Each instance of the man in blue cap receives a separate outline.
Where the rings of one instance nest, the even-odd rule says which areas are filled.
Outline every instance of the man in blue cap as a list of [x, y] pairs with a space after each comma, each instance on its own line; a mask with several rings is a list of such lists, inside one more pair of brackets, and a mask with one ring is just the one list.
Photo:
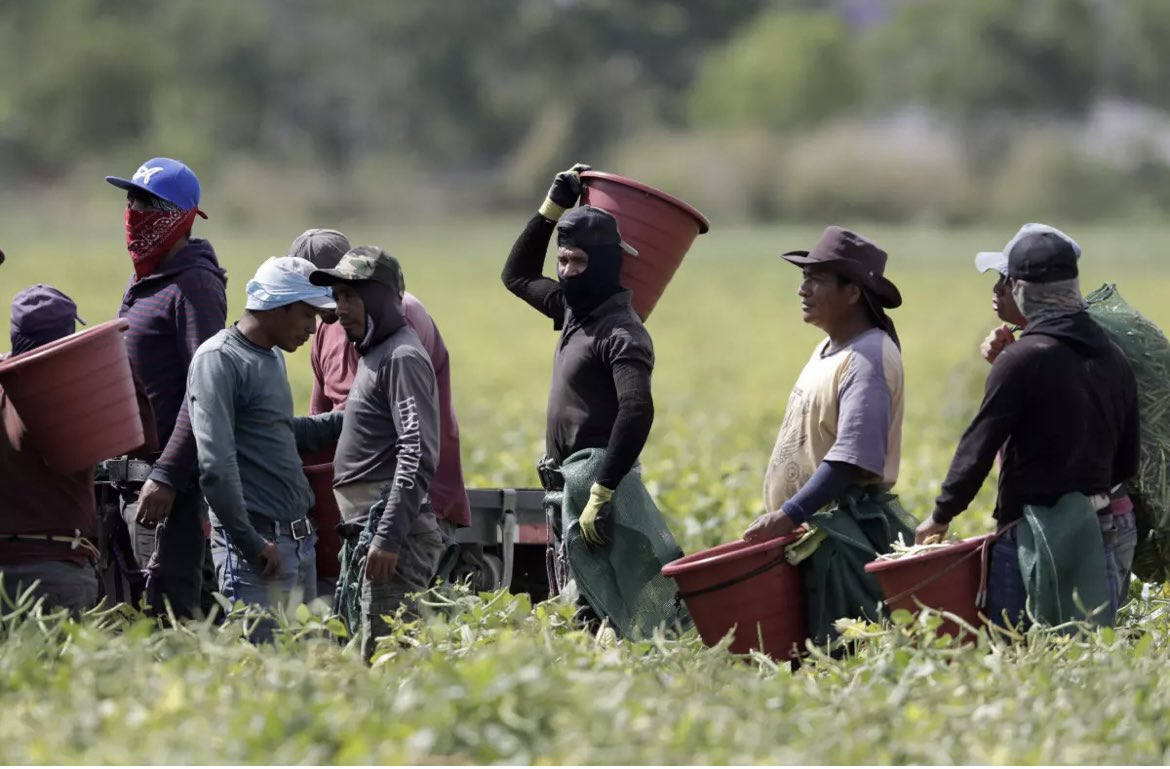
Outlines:
[[210, 506], [213, 526], [211, 545], [220, 592], [230, 600], [270, 608], [291, 599], [307, 601], [316, 595], [315, 526], [307, 516], [315, 501], [297, 451], [319, 451], [335, 443], [340, 435], [344, 411], [294, 419], [294, 404], [281, 351], [291, 353], [308, 341], [316, 327], [319, 311], [336, 309], [330, 289], [311, 285], [308, 276], [315, 268], [310, 261], [294, 257], [280, 257], [267, 260], [247, 285], [247, 304], [241, 319], [200, 346], [191, 363], [187, 389], [187, 402], [197, 446], [201, 488]]
[[[62, 473], [51, 469], [31, 444], [25, 424], [0, 387], [0, 568], [5, 596], [11, 601], [37, 582], [34, 594], [50, 607], [67, 609], [75, 615], [97, 604], [98, 584], [95, 568], [99, 553], [94, 543], [98, 527], [92, 468], [74, 473]], [[44, 345], [74, 333], [79, 318], [74, 301], [51, 286], [35, 285], [19, 293], [12, 302], [11, 339], [13, 356], [30, 353]], [[152, 451], [156, 442], [154, 418], [144, 391], [136, 380], [139, 409], [147, 442], [143, 450]]]
[[184, 402], [188, 366], [198, 346], [225, 327], [226, 317], [226, 276], [209, 241], [190, 237], [196, 216], [207, 217], [199, 208], [200, 184], [192, 170], [177, 160], [160, 157], [145, 161], [130, 178], [106, 177], [107, 182], [126, 191], [126, 243], [134, 267], [118, 313], [131, 323], [125, 339], [133, 368], [144, 383], [155, 413], [161, 452], [152, 463], [121, 463], [125, 483], [142, 483], [137, 499], [137, 520], [147, 526], [158, 524], [154, 552], [148, 565], [147, 603], [160, 612], [167, 601], [179, 618], [198, 616], [206, 541], [203, 528], [202, 496], [196, 478], [194, 440]]

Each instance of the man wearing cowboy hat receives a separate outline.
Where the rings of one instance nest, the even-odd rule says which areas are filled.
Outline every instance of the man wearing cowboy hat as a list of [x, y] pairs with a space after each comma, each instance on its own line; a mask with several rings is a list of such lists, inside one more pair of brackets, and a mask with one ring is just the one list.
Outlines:
[[893, 323], [884, 310], [901, 305], [900, 292], [884, 275], [886, 252], [858, 235], [838, 227], [829, 227], [812, 251], [788, 252], [782, 258], [804, 269], [799, 291], [804, 321], [825, 331], [829, 337], [818, 344], [789, 399], [783, 422], [765, 475], [764, 492], [766, 510], [744, 534], [747, 541], [761, 541], [789, 533], [853, 484], [871, 484], [892, 487], [898, 476], [903, 408], [903, 370], [898, 338]]
[[[745, 541], [758, 542], [785, 535], [807, 521], [831, 533], [848, 523], [846, 515], [821, 512], [851, 493], [867, 505], [871, 499], [882, 508], [880, 531], [858, 522], [856, 536], [869, 539], [872, 548], [850, 573], [827, 577], [830, 581], [845, 580], [863, 587], [865, 594], [834, 603], [821, 601], [816, 615], [810, 615], [810, 631], [818, 643], [825, 641], [836, 618], [869, 614], [881, 594], [863, 572], [864, 561], [884, 552], [899, 534], [912, 538], [912, 522], [887, 494], [898, 476], [903, 412], [903, 369], [898, 336], [886, 310], [902, 305], [900, 292], [883, 274], [888, 255], [869, 240], [840, 227], [829, 226], [811, 251], [788, 252], [782, 257], [804, 271], [799, 290], [804, 321], [823, 330], [828, 338], [818, 343], [792, 391], [764, 479], [765, 512], [744, 532]], [[806, 590], [825, 591], [825, 584], [814, 585], [812, 580], [825, 578], [823, 569], [818, 577], [805, 574]], [[826, 539], [817, 549], [828, 553], [834, 542]]]

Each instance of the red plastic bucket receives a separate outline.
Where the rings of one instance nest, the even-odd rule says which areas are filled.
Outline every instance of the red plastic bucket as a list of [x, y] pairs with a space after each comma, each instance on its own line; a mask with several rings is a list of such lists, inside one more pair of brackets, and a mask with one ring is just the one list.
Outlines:
[[606, 210], [617, 219], [623, 240], [638, 250], [639, 256], [623, 258], [622, 285], [631, 290], [634, 308], [642, 319], [648, 318], [696, 237], [709, 231], [709, 222], [700, 212], [688, 204], [666, 193], [644, 184], [618, 175], [595, 171], [581, 172], [583, 186], [581, 202]]
[[333, 465], [329, 463], [304, 466], [303, 471], [310, 484], [315, 498], [315, 505], [309, 514], [318, 527], [318, 539], [316, 549], [316, 565], [319, 578], [336, 579], [339, 575], [339, 555], [341, 543], [336, 527], [340, 522], [340, 515], [333, 492]]
[[[951, 546], [893, 560], [876, 560], [866, 565], [865, 569], [877, 579], [886, 598], [886, 605], [890, 611], [904, 609], [916, 613], [921, 606], [952, 613], [975, 627], [981, 624], [979, 601], [991, 545], [996, 535], [988, 534], [958, 542]], [[939, 629], [939, 634], [949, 634], [956, 638], [960, 633], [960, 625], [948, 620]]]
[[90, 470], [99, 462], [140, 448], [145, 441], [131, 369], [123, 334], [130, 324], [124, 319], [117, 319], [93, 327], [0, 362], [0, 384], [27, 428], [31, 443], [51, 467], [65, 474]]
[[795, 540], [796, 536], [787, 536], [761, 543], [731, 542], [678, 559], [663, 567], [662, 574], [674, 579], [703, 641], [709, 646], [717, 643], [734, 627], [734, 639], [729, 649], [741, 655], [757, 648], [777, 660], [788, 659], [800, 655], [807, 633], [806, 605], [803, 584], [797, 568], [785, 561], [784, 548]]

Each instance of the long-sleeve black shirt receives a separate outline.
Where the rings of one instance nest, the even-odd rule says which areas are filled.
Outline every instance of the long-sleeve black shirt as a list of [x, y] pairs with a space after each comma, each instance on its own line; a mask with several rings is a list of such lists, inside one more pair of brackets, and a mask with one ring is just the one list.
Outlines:
[[1138, 468], [1140, 435], [1135, 378], [1126, 358], [1085, 312], [1029, 325], [1019, 340], [1005, 349], [993, 364], [978, 413], [962, 437], [932, 515], [937, 522], [947, 523], [969, 506], [990, 471], [999, 447], [1005, 447], [995, 517], [1003, 525], [1022, 517], [1024, 504], [1052, 505], [1064, 494], [1076, 491], [1089, 495], [1103, 493], [1135, 476]]
[[636, 462], [649, 435], [654, 415], [650, 381], [654, 360], [652, 340], [630, 303], [630, 291], [619, 291], [582, 317], [572, 317], [559, 282], [542, 275], [544, 259], [555, 224], [538, 214], [530, 220], [512, 248], [501, 277], [508, 290], [554, 321], [554, 329], [562, 331], [555, 358], [547, 408], [546, 451], [558, 464], [582, 448], [606, 448], [606, 455], [596, 482], [613, 490]]

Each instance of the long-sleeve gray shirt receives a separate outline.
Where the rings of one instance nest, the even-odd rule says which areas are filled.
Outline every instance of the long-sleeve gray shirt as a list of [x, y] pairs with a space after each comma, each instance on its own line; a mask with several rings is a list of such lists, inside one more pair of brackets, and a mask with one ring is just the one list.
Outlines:
[[187, 393], [191, 422], [196, 441], [201, 487], [215, 522], [225, 528], [232, 542], [251, 560], [266, 546], [266, 539], [258, 533], [250, 518], [256, 516], [287, 523], [304, 517], [314, 504], [314, 495], [303, 473], [298, 451], [319, 451], [333, 444], [340, 434], [342, 413], [328, 413], [313, 417], [294, 417], [294, 406], [282, 353], [254, 345], [234, 326], [218, 332], [198, 348], [189, 368]]
[[363, 352], [344, 412], [344, 422], [334, 461], [334, 486], [339, 488], [351, 483], [385, 482], [385, 507], [373, 543], [384, 551], [397, 552], [412, 528], [428, 489], [436, 467], [439, 447], [439, 421], [437, 385], [432, 365], [415, 331], [408, 326], [404, 326]]

